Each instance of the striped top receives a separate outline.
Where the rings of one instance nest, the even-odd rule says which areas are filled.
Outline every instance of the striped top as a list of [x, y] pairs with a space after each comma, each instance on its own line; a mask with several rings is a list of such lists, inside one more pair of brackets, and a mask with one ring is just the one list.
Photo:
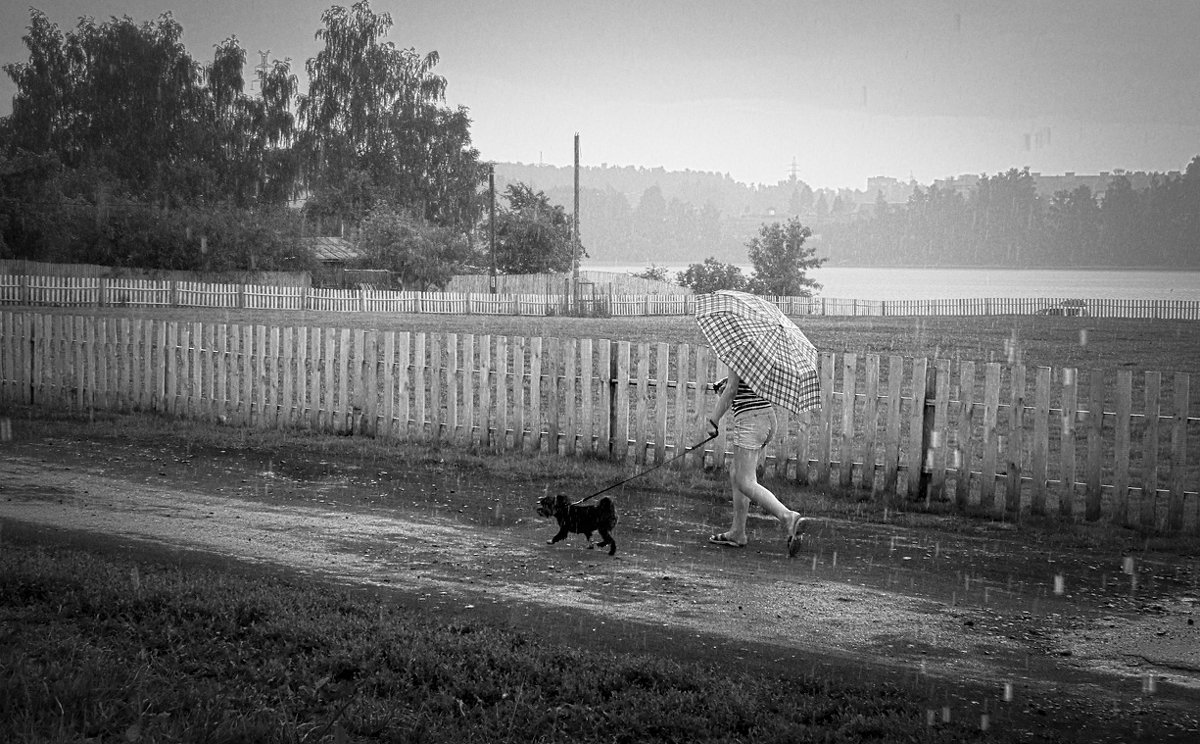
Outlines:
[[735, 416], [747, 412], [765, 409], [771, 409], [773, 404], [756, 393], [745, 381], [739, 380], [739, 384], [731, 404], [731, 408]]

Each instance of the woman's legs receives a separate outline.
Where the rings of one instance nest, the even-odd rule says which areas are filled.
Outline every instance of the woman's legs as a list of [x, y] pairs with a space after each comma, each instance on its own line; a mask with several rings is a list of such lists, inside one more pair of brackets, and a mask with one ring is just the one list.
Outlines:
[[757, 465], [761, 450], [754, 450], [739, 446], [735, 446], [734, 460], [730, 472], [734, 506], [734, 518], [733, 529], [738, 531], [740, 526], [739, 536], [744, 537], [749, 500], [753, 502], [787, 526], [795, 513], [789, 509], [768, 489], [757, 481]]
[[[776, 423], [774, 414], [767, 411], [735, 417], [733, 438], [734, 458], [730, 468], [730, 479], [733, 511], [730, 529], [723, 536], [729, 540], [743, 545], [747, 542], [746, 525], [751, 500], [778, 521], [791, 536], [795, 533], [801, 516], [786, 506], [768, 489], [758, 482], [757, 469], [759, 459], [766, 445], [772, 438]], [[791, 555], [791, 543], [789, 539], [789, 555]]]

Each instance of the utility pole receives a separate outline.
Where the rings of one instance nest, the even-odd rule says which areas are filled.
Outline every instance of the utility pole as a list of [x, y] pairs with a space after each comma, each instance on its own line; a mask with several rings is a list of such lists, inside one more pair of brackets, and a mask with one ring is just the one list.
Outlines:
[[572, 291], [574, 314], [578, 315], [580, 311], [579, 272], [579, 265], [581, 248], [580, 231], [580, 211], [579, 207], [580, 185], [580, 140], [579, 133], [575, 133], [574, 140], [574, 202], [573, 239], [572, 243], [573, 259]]
[[489, 237], [491, 261], [490, 280], [490, 294], [496, 294], [497, 288], [496, 248], [495, 231], [495, 193], [494, 162], [489, 165]]

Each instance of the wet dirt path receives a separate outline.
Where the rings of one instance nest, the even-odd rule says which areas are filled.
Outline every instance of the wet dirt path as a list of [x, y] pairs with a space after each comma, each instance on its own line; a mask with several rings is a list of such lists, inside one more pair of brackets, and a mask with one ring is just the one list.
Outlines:
[[0, 521], [113, 536], [293, 569], [362, 586], [384, 587], [458, 611], [486, 611], [527, 627], [571, 620], [570, 635], [604, 634], [624, 650], [652, 649], [666, 636], [689, 645], [692, 657], [835, 668], [844, 676], [889, 676], [929, 691], [931, 715], [962, 717], [1036, 731], [1038, 718], [1091, 719], [1102, 732], [1118, 720], [1135, 727], [1140, 719], [1166, 731], [1200, 732], [1200, 639], [1196, 558], [1056, 553], [1028, 543], [1009, 525], [979, 524], [969, 531], [943, 529], [933, 518], [918, 527], [828, 519], [796, 560], [788, 561], [773, 521], [754, 518], [750, 549], [709, 547], [703, 538], [724, 516], [723, 505], [662, 501], [649, 492], [622, 491], [617, 557], [585, 549], [581, 536], [547, 547], [551, 526], [533, 516], [531, 485], [450, 467], [274, 460], [232, 451], [180, 452], [134, 444], [122, 447], [77, 440], [45, 438], [5, 444], [0, 461]]

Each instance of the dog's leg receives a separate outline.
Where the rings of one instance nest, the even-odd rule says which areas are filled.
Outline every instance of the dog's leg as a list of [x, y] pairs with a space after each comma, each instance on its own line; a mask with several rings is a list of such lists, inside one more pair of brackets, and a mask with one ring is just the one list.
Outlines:
[[599, 545], [600, 547], [609, 546], [609, 556], [614, 555], [616, 551], [616, 544], [615, 540], [611, 534], [605, 530], [600, 530], [600, 534], [603, 540]]
[[588, 541], [588, 549], [594, 549], [595, 547], [592, 536], [592, 531], [587, 531], [583, 532], [586, 537]]
[[553, 544], [557, 542], [562, 540], [568, 536], [569, 532], [566, 526], [562, 526], [557, 534], [554, 535], [546, 544]]

